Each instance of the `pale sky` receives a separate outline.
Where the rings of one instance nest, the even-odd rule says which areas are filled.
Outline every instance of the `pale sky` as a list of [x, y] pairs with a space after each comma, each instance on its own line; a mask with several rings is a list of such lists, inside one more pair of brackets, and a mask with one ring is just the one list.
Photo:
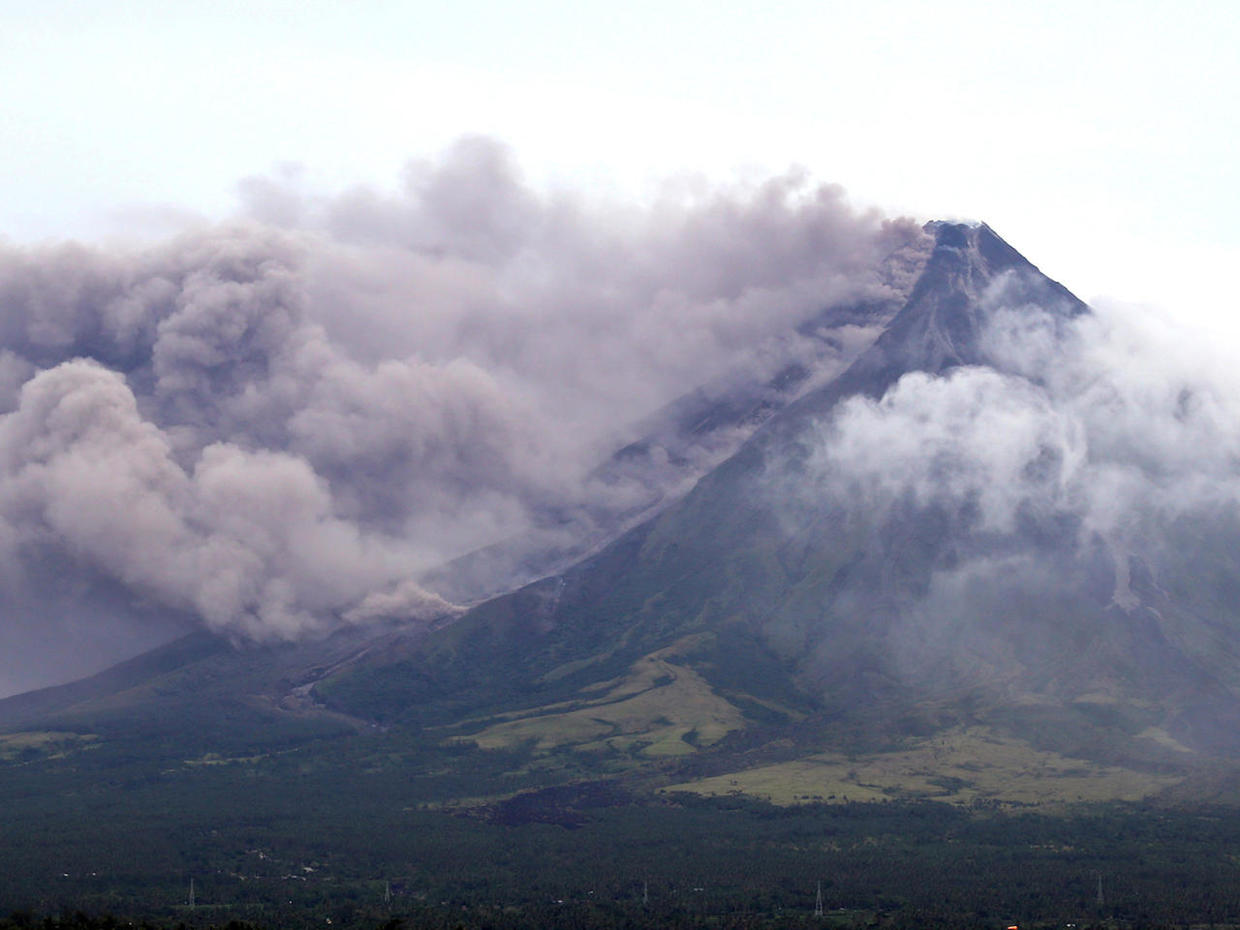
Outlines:
[[1240, 264], [1240, 181], [1235, 174], [1240, 128], [1240, 5], [1233, 2], [823, 2], [588, 2], [458, 3], [228, 0], [197, 4], [147, 0], [0, 0], [0, 234], [14, 241], [154, 234], [191, 215], [221, 218], [238, 209], [237, 181], [297, 163], [309, 184], [330, 192], [357, 183], [394, 189], [407, 158], [433, 156], [461, 134], [484, 133], [508, 142], [530, 181], [637, 199], [665, 177], [696, 173], [725, 181], [804, 166], [816, 179], [844, 185], [855, 203], [920, 217], [984, 219], [1037, 265], [1087, 300], [1105, 297], [1152, 303], [1223, 333], [1240, 336], [1231, 280]]

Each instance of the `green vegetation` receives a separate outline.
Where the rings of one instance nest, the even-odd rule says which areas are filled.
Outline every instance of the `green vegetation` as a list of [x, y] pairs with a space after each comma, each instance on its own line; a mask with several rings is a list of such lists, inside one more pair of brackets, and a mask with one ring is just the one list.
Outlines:
[[[0, 736], [0, 910], [58, 916], [48, 928], [103, 926], [104, 914], [198, 929], [241, 921], [260, 927], [380, 927], [397, 918], [407, 928], [893, 926], [1166, 926], [1240, 918], [1240, 817], [1233, 808], [1160, 807], [1157, 799], [1185, 788], [1183, 768], [1082, 760], [973, 721], [946, 725], [940, 709], [858, 708], [854, 715], [827, 714], [791, 684], [784, 665], [739, 625], [726, 623], [644, 652], [639, 634], [594, 653], [508, 654], [521, 672], [487, 687], [475, 658], [485, 631], [463, 628], [433, 645], [443, 659], [407, 681], [405, 656], [376, 667], [288, 659], [282, 652], [211, 653], [103, 697], [65, 706], [34, 727]], [[1066, 709], [1026, 708], [1034, 724], [1077, 746], [1098, 728], [1133, 734], [1172, 759], [1185, 752], [1137, 710], [1091, 698]], [[1224, 766], [1191, 776], [1221, 797], [1234, 790], [1235, 776]], [[381, 727], [365, 720], [366, 702], [390, 708]], [[1146, 799], [1140, 803], [1080, 804], [1078, 799]], [[1096, 906], [1097, 874], [1105, 876], [1107, 904]], [[811, 916], [819, 880], [827, 915]], [[331, 706], [285, 700], [308, 691]]]
[[[450, 755], [429, 760], [434, 771], [413, 766], [390, 741], [358, 739], [329, 753], [300, 750], [262, 759], [187, 766], [132, 780], [100, 751], [3, 769], [0, 780], [7, 806], [0, 827], [0, 912], [115, 914], [165, 925], [222, 926], [232, 919], [266, 927], [378, 927], [398, 918], [408, 927], [863, 926], [1050, 926], [1066, 922], [1131, 927], [1235, 922], [1240, 916], [1240, 817], [1231, 809], [1172, 810], [1138, 805], [1082, 805], [1056, 814], [907, 802], [779, 807], [739, 798], [706, 798], [683, 794], [650, 795], [597, 781], [522, 792], [466, 809], [444, 799], [471, 789], [463, 772], [448, 774]], [[494, 788], [517, 757], [472, 751], [468, 758], [489, 768]], [[828, 922], [812, 919], [817, 882], [821, 881]], [[1103, 875], [1107, 903], [1096, 905], [1097, 875]], [[187, 906], [191, 878], [196, 906]]]
[[[343, 728], [237, 698], [179, 691], [175, 678], [163, 678], [166, 702], [117, 715], [80, 707], [67, 716], [83, 728], [9, 733], [0, 763], [0, 908], [39, 915], [114, 914], [167, 926], [210, 927], [238, 920], [265, 927], [379, 927], [398, 917], [405, 927], [545, 927], [996, 926], [1099, 922], [1130, 927], [1235, 920], [1240, 913], [1240, 817], [1233, 808], [1164, 808], [1152, 804], [1064, 805], [1083, 778], [1114, 785], [1133, 775], [1052, 755], [986, 729], [961, 728], [910, 740], [887, 735], [869, 748], [777, 693], [711, 662], [710, 638], [692, 638], [623, 667], [596, 687], [555, 692], [542, 710], [511, 710], [429, 727]], [[693, 740], [679, 729], [706, 708], [740, 708], [742, 693], [772, 716], [761, 720], [737, 709], [744, 726]], [[594, 716], [625, 734], [560, 741], [566, 722]], [[730, 779], [747, 780], [740, 788], [796, 804], [784, 807], [747, 797], [695, 795]], [[677, 756], [645, 752], [666, 729], [688, 750]], [[229, 740], [212, 739], [212, 714], [233, 716]], [[822, 881], [829, 920], [812, 918], [816, 882]], [[828, 804], [828, 775], [851, 787]], [[1097, 873], [1105, 875], [1107, 905], [1095, 905]], [[970, 802], [960, 805], [905, 800], [912, 795]], [[1147, 771], [1145, 787], [1158, 787], [1161, 776]], [[1033, 808], [1049, 791], [1057, 806]], [[187, 906], [190, 879], [195, 883], [195, 908]]]
[[880, 801], [896, 798], [941, 800], [957, 804], [1001, 803], [1021, 805], [1144, 799], [1180, 783], [1183, 777], [1088, 763], [1032, 747], [1027, 743], [981, 727], [947, 730], [932, 737], [910, 741], [907, 747], [858, 757], [836, 752], [816, 753], [802, 758], [673, 785], [665, 790], [694, 792], [709, 795], [742, 794], [764, 798], [774, 803]]
[[0, 763], [31, 761], [49, 756], [62, 756], [91, 746], [96, 738], [93, 734], [81, 734], [69, 732], [34, 731], [0, 734]]
[[728, 733], [746, 726], [744, 715], [736, 707], [715, 693], [703, 677], [692, 669], [675, 661], [696, 643], [689, 637], [634, 663], [624, 677], [592, 687], [590, 692], [602, 692], [576, 701], [534, 709], [528, 713], [503, 715], [509, 717], [466, 738], [483, 749], [514, 748], [531, 742], [542, 753], [571, 746], [583, 751], [635, 751], [650, 757], [686, 755], [697, 747], [716, 743]]

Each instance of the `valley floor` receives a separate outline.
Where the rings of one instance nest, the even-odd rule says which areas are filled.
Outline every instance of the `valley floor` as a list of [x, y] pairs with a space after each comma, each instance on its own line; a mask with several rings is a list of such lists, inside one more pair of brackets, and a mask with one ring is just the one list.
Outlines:
[[[120, 915], [159, 926], [218, 927], [235, 920], [266, 928], [384, 926], [494, 928], [559, 927], [996, 927], [1105, 926], [1109, 927], [1240, 926], [1240, 815], [1227, 808], [1168, 810], [1136, 805], [1085, 805], [1058, 813], [968, 810], [937, 803], [804, 804], [788, 808], [734, 798], [709, 799], [690, 795], [634, 796], [603, 786], [559, 789], [471, 810], [418, 809], [378, 790], [350, 792], [346, 805], [324, 805], [321, 784], [246, 785], [222, 779], [220, 767], [202, 767], [189, 792], [171, 794], [161, 785], [133, 786], [133, 806], [70, 798], [58, 814], [28, 797], [8, 794], [0, 841], [0, 913]], [[819, 882], [824, 914], [814, 917]], [[66, 815], [71, 805], [81, 805], [81, 818]]]

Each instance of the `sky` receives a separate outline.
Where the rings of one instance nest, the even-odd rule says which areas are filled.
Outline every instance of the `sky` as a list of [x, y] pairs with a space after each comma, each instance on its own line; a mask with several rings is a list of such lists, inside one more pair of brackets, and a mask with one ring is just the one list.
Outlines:
[[1222, 334], [1232, 334], [1231, 269], [1240, 265], [1240, 188], [1233, 161], [1240, 132], [1240, 9], [1230, 2], [871, 2], [581, 2], [453, 3], [251, 0], [177, 5], [143, 0], [0, 1], [0, 234], [17, 243], [69, 238], [158, 237], [195, 219], [224, 219], [239, 208], [239, 182], [256, 174], [293, 178], [305, 189], [332, 193], [361, 184], [382, 191], [398, 188], [407, 159], [434, 157], [463, 135], [484, 134], [509, 145], [529, 184], [623, 200], [649, 199], [662, 183], [761, 177], [799, 166], [817, 181], [842, 184], [855, 204], [916, 217], [983, 219], [1039, 266], [1087, 300], [1107, 297], [1152, 304]]

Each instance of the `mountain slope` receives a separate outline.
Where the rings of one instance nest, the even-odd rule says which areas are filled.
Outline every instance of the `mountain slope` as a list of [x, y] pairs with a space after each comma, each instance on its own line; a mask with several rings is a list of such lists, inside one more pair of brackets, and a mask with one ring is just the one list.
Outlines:
[[[901, 791], [968, 802], [989, 798], [1141, 797], [1172, 785], [1202, 762], [1240, 752], [1240, 679], [1233, 609], [1240, 522], [1232, 512], [1160, 524], [1122, 537], [1095, 530], [1064, 491], [1075, 452], [1039, 420], [1031, 440], [1011, 454], [999, 447], [982, 472], [954, 446], [961, 433], [985, 453], [1005, 423], [1040, 416], [1058, 429], [1048, 389], [1058, 356], [1032, 366], [997, 349], [996, 328], [1015, 324], [1011, 339], [1065, 344], [1088, 309], [984, 226], [937, 223], [927, 227], [935, 246], [901, 305], [869, 320], [881, 329], [839, 374], [780, 393], [759, 385], [707, 405], [691, 397], [668, 416], [706, 431], [748, 422], [750, 438], [678, 500], [570, 569], [486, 602], [441, 628], [352, 628], [324, 641], [230, 652], [216, 645], [165, 668], [157, 659], [77, 688], [0, 702], [0, 722], [119, 733], [136, 718], [167, 736], [190, 720], [213, 720], [196, 747], [215, 739], [239, 745], [359, 732], [378, 734], [404, 758], [449, 758], [501, 778], [491, 786], [572, 780], [588, 773], [717, 791], [722, 784], [788, 798], [831, 794], [821, 786], [850, 785], [853, 798]], [[857, 419], [884, 427], [861, 467], [847, 457]], [[900, 459], [905, 433], [928, 427], [938, 443]], [[1010, 482], [1021, 492], [1012, 500], [992, 498]], [[1038, 780], [1060, 772], [1062, 791]], [[927, 407], [946, 399], [966, 409]]]
[[550, 501], [535, 514], [536, 527], [532, 532], [488, 546], [430, 571], [421, 581], [454, 602], [474, 604], [533, 580], [563, 571], [680, 497], [703, 475], [734, 453], [751, 435], [774, 415], [818, 387], [838, 377], [884, 333], [923, 276], [931, 251], [932, 237], [925, 234], [898, 247], [881, 261], [874, 275], [880, 284], [878, 296], [828, 305], [764, 349], [773, 358], [788, 359], [767, 377], [753, 371], [753, 361], [693, 390], [629, 428], [636, 437], [613, 452], [587, 476], [589, 492], [585, 501]]
[[[923, 503], [906, 496], [879, 510], [852, 499], [820, 474], [813, 446], [846, 398], [881, 398], [895, 386], [952, 384], [952, 372], [976, 365], [1004, 376], [987, 343], [989, 325], [1000, 311], [1036, 312], [1061, 328], [1088, 311], [1080, 301], [1048, 279], [985, 226], [931, 224], [937, 244], [908, 300], [880, 337], [842, 375], [774, 415], [737, 454], [702, 479], [688, 496], [579, 567], [477, 608], [396, 670], [357, 666], [315, 688], [334, 707], [418, 718], [439, 705], [436, 696], [473, 706], [548, 707], [588, 696], [590, 687], [616, 679], [669, 648], [717, 694], [762, 703], [785, 725], [802, 719], [829, 720], [834, 732], [904, 735], [980, 723], [1050, 750], [1111, 760], [1181, 763], [1195, 751], [1231, 754], [1238, 746], [1229, 734], [1240, 717], [1235, 692], [1199, 654], [1168, 634], [1172, 627], [1198, 628], [1181, 605], [1156, 586], [1139, 556], [1121, 557], [1070, 513], [1021, 512], [1003, 533], [986, 526], [975, 497]], [[917, 371], [941, 381], [900, 382]], [[546, 743], [546, 726], [525, 731]], [[761, 693], [777, 681], [782, 694]]]

